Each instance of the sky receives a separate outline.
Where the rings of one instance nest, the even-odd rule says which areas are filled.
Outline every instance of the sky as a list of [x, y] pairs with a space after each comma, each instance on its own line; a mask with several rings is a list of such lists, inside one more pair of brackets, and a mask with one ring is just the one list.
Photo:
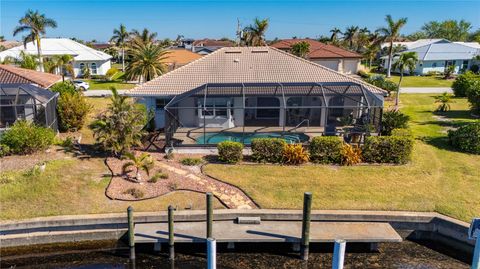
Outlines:
[[113, 29], [118, 27], [121, 22], [129, 29], [140, 29], [147, 28], [158, 33], [158, 38], [166, 38], [175, 39], [179, 34], [191, 38], [218, 38], [227, 37], [234, 40], [238, 18], [242, 26], [250, 24], [255, 17], [268, 18], [270, 23], [266, 39], [280, 38], [303, 37], [317, 38], [321, 35], [329, 35], [329, 30], [335, 27], [343, 29], [351, 25], [356, 25], [374, 30], [384, 25], [385, 14], [390, 14], [396, 19], [400, 17], [408, 17], [408, 22], [402, 31], [403, 35], [418, 31], [424, 23], [433, 20], [464, 19], [470, 22], [475, 30], [480, 28], [480, 0], [461, 1], [451, 0], [394, 1], [390, 0], [377, 1], [371, 0], [340, 1], [304, 0], [291, 1], [281, 0], [238, 0], [224, 1], [204, 0], [188, 1], [172, 0], [168, 1], [140, 0], [0, 0], [0, 34], [8, 40], [12, 39], [21, 40], [21, 36], [12, 37], [12, 32], [18, 21], [28, 9], [38, 10], [58, 22], [58, 28], [47, 30], [47, 37], [74, 37], [85, 40], [106, 41], [110, 39]]

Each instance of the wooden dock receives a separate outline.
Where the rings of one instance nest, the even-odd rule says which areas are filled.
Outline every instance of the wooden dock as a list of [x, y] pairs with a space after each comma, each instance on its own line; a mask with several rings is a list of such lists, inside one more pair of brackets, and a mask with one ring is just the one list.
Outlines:
[[[256, 242], [260, 243], [275, 242], [286, 242], [299, 243], [301, 237], [302, 221], [262, 221], [261, 224], [237, 224], [232, 220], [226, 221], [213, 221], [213, 237], [219, 242]], [[321, 222], [311, 221], [310, 232], [310, 242], [316, 242], [321, 243], [332, 242], [336, 239], [343, 239], [350, 243], [369, 243], [392, 242], [401, 242], [402, 238], [388, 223], [368, 222]], [[168, 242], [168, 223], [137, 223], [134, 230], [135, 234], [135, 243], [163, 243]], [[174, 236], [175, 242], [182, 243], [197, 243], [206, 241], [206, 222], [175, 222], [174, 229]]]

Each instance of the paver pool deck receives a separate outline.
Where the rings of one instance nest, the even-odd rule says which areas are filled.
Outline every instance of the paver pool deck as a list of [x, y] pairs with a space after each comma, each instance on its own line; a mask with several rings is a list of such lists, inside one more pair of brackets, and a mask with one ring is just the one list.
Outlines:
[[[289, 242], [296, 243], [300, 242], [302, 223], [301, 221], [262, 221], [261, 224], [238, 224], [231, 220], [226, 221], [214, 221], [212, 229], [213, 237], [219, 242]], [[329, 242], [334, 242], [335, 239], [343, 239], [348, 242], [365, 243], [396, 242], [401, 242], [402, 238], [388, 223], [368, 222], [311, 222], [310, 231], [310, 242], [324, 243]], [[161, 243], [168, 242], [168, 223], [139, 223], [135, 225], [135, 243]], [[175, 222], [174, 227], [174, 236], [175, 242], [184, 243], [190, 243], [205, 242], [206, 232], [206, 222]]]

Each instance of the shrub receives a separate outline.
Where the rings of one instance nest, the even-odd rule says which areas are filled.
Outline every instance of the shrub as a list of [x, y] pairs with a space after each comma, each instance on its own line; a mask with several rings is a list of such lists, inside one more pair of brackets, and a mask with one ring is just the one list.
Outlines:
[[83, 94], [77, 92], [72, 94], [68, 93], [62, 94], [58, 100], [57, 107], [57, 111], [59, 123], [59, 127], [60, 131], [75, 131], [80, 129], [84, 126], [87, 115], [91, 109], [91, 105], [88, 104]]
[[156, 172], [158, 173], [154, 173], [156, 174], [152, 176], [148, 182], [152, 183], [156, 183], [159, 179], [167, 179], [169, 178], [168, 174], [161, 172], [161, 170], [159, 171]]
[[18, 121], [13, 124], [11, 128], [5, 131], [2, 135], [0, 140], [0, 144], [8, 146], [10, 149], [11, 153], [18, 154], [28, 154], [47, 149], [54, 142], [55, 134], [51, 129], [43, 127], [38, 126], [30, 122], [24, 121]]
[[374, 163], [387, 163], [404, 164], [408, 162], [411, 158], [411, 154], [413, 149], [413, 138], [408, 136], [373, 136], [371, 137], [367, 137], [364, 144], [362, 149], [362, 153], [364, 161]]
[[471, 108], [474, 113], [480, 114], [480, 79], [478, 79], [472, 83], [467, 90], [467, 98], [470, 104]]
[[285, 164], [296, 165], [302, 164], [308, 162], [309, 160], [309, 154], [304, 148], [301, 144], [286, 144], [284, 145], [283, 154], [283, 161]]
[[224, 141], [217, 144], [217, 147], [220, 160], [227, 163], [236, 163], [240, 162], [243, 158], [243, 153], [242, 155], [243, 148], [243, 144], [238, 142], [228, 141]]
[[470, 70], [472, 72], [478, 74], [480, 69], [480, 66], [476, 64], [472, 64], [474, 65], [471, 65]]
[[341, 164], [344, 165], [351, 166], [349, 165], [354, 165], [360, 163], [361, 163], [362, 159], [361, 158], [361, 151], [360, 147], [356, 146], [353, 146], [349, 144], [344, 143], [342, 146], [341, 153]]
[[180, 162], [184, 165], [189, 166], [193, 166], [201, 164], [203, 162], [202, 159], [198, 158], [192, 158], [186, 157], [188, 158], [182, 158]]
[[135, 188], [131, 188], [127, 189], [124, 193], [124, 194], [128, 194], [132, 196], [136, 199], [139, 199], [144, 197], [144, 195], [143, 191], [140, 190]]
[[457, 77], [453, 83], [452, 86], [453, 91], [456, 97], [466, 97], [467, 95], [467, 91], [475, 81], [480, 81], [480, 75], [477, 75], [470, 71], [467, 71], [467, 72], [458, 76]]
[[367, 72], [363, 70], [359, 70], [357, 73], [359, 76], [365, 79], [370, 78], [370, 76]]
[[119, 69], [118, 69], [114, 67], [110, 68], [106, 73], [105, 76], [107, 80], [112, 80], [115, 75], [119, 72]]
[[4, 144], [0, 144], [0, 157], [2, 157], [6, 156], [10, 154], [11, 150], [9, 146]]
[[376, 75], [372, 76], [368, 77], [370, 78], [365, 79], [365, 81], [386, 91], [387, 91], [389, 95], [392, 91], [397, 91], [398, 87], [398, 85], [391, 81], [386, 79], [383, 75]]
[[325, 164], [334, 163], [339, 164], [341, 161], [341, 157], [342, 141], [338, 137], [332, 136], [317, 136], [312, 139], [309, 149], [310, 153], [310, 158], [313, 162]]
[[282, 163], [283, 159], [283, 153], [284, 145], [286, 144], [284, 140], [279, 138], [257, 138], [252, 140], [251, 146], [252, 152], [252, 159], [257, 162]]
[[77, 92], [77, 91], [72, 83], [68, 81], [64, 81], [66, 82], [59, 82], [50, 87], [49, 90], [60, 93], [60, 95], [67, 94], [73, 94]]
[[461, 151], [476, 154], [480, 154], [480, 122], [475, 122], [477, 123], [472, 123], [462, 126], [456, 130], [450, 130], [448, 133], [449, 140], [452, 146]]
[[399, 111], [391, 110], [392, 111], [387, 111], [383, 113], [382, 120], [382, 127], [381, 134], [384, 135], [391, 135], [392, 130], [398, 128], [407, 128], [408, 126], [409, 116], [404, 114]]

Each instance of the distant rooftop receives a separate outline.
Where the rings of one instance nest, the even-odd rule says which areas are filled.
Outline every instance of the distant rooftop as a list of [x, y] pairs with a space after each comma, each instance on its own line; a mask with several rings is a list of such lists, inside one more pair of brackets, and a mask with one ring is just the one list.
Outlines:
[[168, 64], [183, 65], [187, 64], [202, 57], [203, 56], [185, 49], [174, 49], [172, 50], [168, 50], [168, 54], [167, 54], [165, 62]]
[[271, 46], [282, 50], [289, 51], [294, 44], [305, 41], [310, 44], [310, 50], [306, 58], [313, 59], [338, 58], [362, 58], [362, 56], [358, 54], [336, 46], [327, 44], [311, 39], [285, 39], [272, 44]]

